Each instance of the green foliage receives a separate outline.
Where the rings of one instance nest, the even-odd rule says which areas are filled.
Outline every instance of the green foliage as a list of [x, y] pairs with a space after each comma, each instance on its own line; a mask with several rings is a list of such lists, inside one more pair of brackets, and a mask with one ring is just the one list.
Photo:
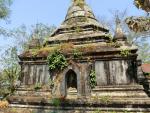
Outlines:
[[96, 72], [93, 70], [91, 70], [90, 75], [90, 85], [92, 89], [95, 88], [96, 84], [97, 86], [96, 77]]
[[134, 4], [135, 4], [137, 8], [141, 8], [144, 4], [144, 1], [146, 0], [134, 0]]
[[113, 41], [109, 41], [111, 42], [107, 43], [108, 46], [111, 46], [116, 48], [122, 46], [117, 42]]
[[82, 57], [82, 53], [77, 49], [73, 49], [73, 57], [76, 58], [81, 58]]
[[150, 18], [148, 17], [136, 17], [132, 16], [132, 17], [125, 18], [127, 19], [125, 21], [129, 28], [133, 31], [137, 33], [140, 32], [146, 32], [150, 31]]
[[150, 73], [144, 73], [145, 76], [150, 76]]
[[54, 86], [54, 82], [50, 77], [49, 82], [50, 89], [51, 88], [55, 87]]
[[10, 12], [9, 8], [12, 2], [12, 0], [0, 0], [0, 19], [6, 19], [8, 16]]
[[28, 50], [28, 46], [30, 42], [33, 39], [31, 38], [39, 39], [41, 44], [43, 44], [45, 41], [55, 29], [57, 27], [53, 26], [52, 26], [40, 23], [37, 23], [37, 24], [29, 26], [23, 25], [19, 26], [21, 27], [15, 28], [13, 30], [9, 31], [9, 37], [11, 37], [15, 40], [12, 41], [14, 41], [16, 46], [18, 47], [16, 48], [20, 48], [20, 51]]
[[11, 93], [13, 93], [13, 91], [14, 91], [17, 84], [16, 83], [20, 74], [20, 67], [18, 63], [19, 61], [17, 54], [17, 48], [15, 47], [11, 48], [9, 48], [6, 52], [5, 50], [5, 55], [4, 53], [1, 59], [0, 58], [1, 65], [3, 69], [0, 76], [0, 88], [1, 88], [0, 92], [0, 96], [4, 96], [3, 97]]
[[75, 29], [76, 34], [77, 33], [80, 33], [81, 31], [81, 27], [79, 26], [78, 25]]
[[42, 88], [42, 84], [40, 83], [36, 83], [34, 87], [35, 90], [38, 90]]
[[119, 47], [120, 47], [120, 44], [115, 40], [113, 38], [111, 34], [107, 34], [109, 35], [105, 35], [105, 37], [109, 37], [109, 42], [107, 44], [108, 46]]
[[150, 12], [150, 1], [148, 0], [134, 0], [134, 3], [136, 7], [144, 10], [147, 12]]
[[128, 57], [131, 53], [132, 52], [128, 49], [122, 49], [120, 53], [120, 55], [124, 57]]
[[111, 97], [107, 96], [104, 96], [100, 98], [100, 101], [105, 104], [108, 104], [110, 101]]
[[113, 40], [113, 38], [111, 34], [107, 34], [106, 36], [105, 34], [105, 37], [109, 37], [110, 42], [114, 41]]
[[84, 4], [85, 4], [84, 0], [73, 0], [75, 4], [81, 8], [83, 8]]
[[129, 112], [126, 110], [125, 109], [123, 113], [131, 113]]
[[31, 36], [38, 39], [42, 42], [46, 40], [47, 38], [48, 40], [48, 38], [51, 34], [56, 28], [55, 26], [49, 26], [45, 24], [40, 23], [36, 23], [38, 24], [32, 26], [32, 31]]
[[56, 105], [56, 107], [60, 106], [61, 102], [59, 98], [55, 98], [53, 99], [52, 100], [52, 101], [55, 107]]
[[145, 63], [150, 63], [150, 48], [149, 50], [150, 46], [150, 43], [149, 45], [148, 40], [142, 39], [143, 40], [138, 40], [140, 41], [136, 42], [139, 48], [138, 54], [140, 55], [138, 56], [140, 60], [141, 58], [142, 60], [142, 62]]
[[118, 113], [116, 111], [112, 111], [111, 113]]
[[38, 54], [38, 50], [40, 49], [30, 49], [31, 54], [32, 52], [33, 57], [37, 55]]
[[64, 55], [60, 53], [60, 52], [56, 50], [57, 51], [53, 51], [55, 52], [49, 54], [47, 58], [48, 66], [49, 64], [49, 69], [52, 71], [58, 70], [62, 70], [68, 65], [67, 60]]
[[[107, 25], [112, 33], [113, 34], [115, 34], [115, 29], [117, 24], [115, 24], [116, 22], [116, 20], [118, 17], [121, 22], [121, 27], [126, 34], [129, 43], [138, 46], [139, 51], [138, 52], [139, 58], [143, 60], [142, 61], [144, 64], [145, 62], [148, 63], [150, 62], [150, 54], [149, 56], [150, 52], [150, 45], [149, 40], [148, 40], [150, 36], [150, 32], [146, 30], [149, 30], [150, 28], [149, 17], [127, 17], [128, 15], [126, 14], [128, 14], [127, 10], [121, 11], [121, 12], [117, 10], [115, 10], [111, 12], [112, 16], [112, 19], [114, 20], [110, 20], [104, 19], [105, 20], [100, 20], [101, 22], [104, 26]], [[112, 43], [107, 43], [112, 46], [114, 44]], [[139, 32], [142, 31], [144, 32]], [[135, 31], [137, 32], [134, 32]]]
[[100, 110], [98, 109], [93, 112], [94, 113], [104, 113]]

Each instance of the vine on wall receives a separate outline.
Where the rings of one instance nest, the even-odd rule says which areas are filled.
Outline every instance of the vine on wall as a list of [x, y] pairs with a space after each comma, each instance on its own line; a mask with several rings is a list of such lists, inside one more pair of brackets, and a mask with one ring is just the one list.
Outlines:
[[96, 72], [93, 70], [91, 70], [90, 75], [90, 85], [92, 89], [95, 88], [96, 84], [97, 86], [96, 77]]

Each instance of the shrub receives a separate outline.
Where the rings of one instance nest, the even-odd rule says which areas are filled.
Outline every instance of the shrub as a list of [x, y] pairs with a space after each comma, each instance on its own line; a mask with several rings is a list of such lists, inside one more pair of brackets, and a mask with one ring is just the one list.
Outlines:
[[48, 61], [49, 69], [52, 71], [59, 70], [63, 70], [68, 64], [66, 59], [65, 56], [58, 51], [54, 51], [54, 52], [48, 55], [47, 60]]
[[82, 53], [77, 49], [73, 49], [73, 57], [76, 58], [81, 58], [82, 57]]
[[96, 78], [96, 74], [94, 70], [91, 70], [90, 75], [90, 85], [92, 89], [95, 88], [96, 84], [97, 86]]
[[56, 98], [55, 97], [52, 101], [55, 107], [56, 105], [56, 107], [60, 106], [61, 102], [60, 99]]
[[120, 56], [127, 57], [131, 54], [131, 51], [127, 49], [122, 49], [120, 53], [122, 55]]

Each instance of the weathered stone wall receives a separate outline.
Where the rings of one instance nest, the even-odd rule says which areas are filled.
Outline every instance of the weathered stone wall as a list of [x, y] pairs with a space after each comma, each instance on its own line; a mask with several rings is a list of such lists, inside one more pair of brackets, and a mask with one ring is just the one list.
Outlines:
[[89, 80], [88, 76], [90, 71], [89, 70], [89, 64], [87, 63], [79, 63], [77, 64], [73, 63], [71, 64], [64, 70], [57, 75], [59, 77], [55, 77], [58, 79], [56, 80], [55, 78], [54, 84], [53, 93], [55, 96], [56, 98], [56, 96], [61, 97], [59, 96], [66, 97], [67, 95], [67, 83], [66, 78], [67, 76], [66, 77], [67, 72], [71, 70], [74, 71], [77, 77], [77, 90], [78, 94], [77, 92], [78, 97], [85, 96], [89, 96], [90, 94], [90, 88], [88, 78]]
[[134, 63], [134, 61], [130, 60], [113, 60], [111, 61], [96, 61], [95, 63], [95, 67], [97, 83], [98, 86], [107, 85], [126, 85], [132, 83], [134, 83], [136, 79], [136, 67]]
[[32, 85], [36, 83], [39, 83], [44, 84], [48, 83], [49, 77], [50, 79], [49, 69], [47, 65], [45, 64], [40, 65], [36, 64], [27, 64], [20, 66], [22, 67], [22, 71], [21, 84], [24, 85]]
[[[98, 86], [107, 85], [126, 85], [132, 83], [134, 83], [136, 79], [137, 74], [136, 69], [137, 71], [136, 66], [134, 62], [134, 60], [120, 60], [102, 61], [99, 60], [95, 61], [95, 67], [97, 83]], [[45, 64], [25, 64], [23, 65], [22, 66], [22, 77], [21, 82], [22, 80], [22, 85], [32, 85], [36, 83], [38, 83], [47, 84], [49, 80], [50, 76], [49, 69], [47, 65]], [[83, 75], [80, 75], [80, 77], [84, 76], [84, 81], [87, 85], [88, 81], [88, 77], [87, 73], [89, 73], [90, 69], [91, 68], [84, 65], [87, 63], [80, 63], [84, 68], [84, 70], [81, 70]], [[76, 74], [78, 74], [77, 72]]]

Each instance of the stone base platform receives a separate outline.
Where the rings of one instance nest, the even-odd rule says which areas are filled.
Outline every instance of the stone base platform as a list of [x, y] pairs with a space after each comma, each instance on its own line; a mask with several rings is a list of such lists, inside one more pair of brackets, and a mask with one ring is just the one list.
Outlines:
[[35, 87], [31, 86], [22, 86], [18, 88], [17, 88], [13, 95], [14, 96], [18, 96], [22, 97], [26, 96], [26, 97], [30, 96], [35, 97], [43, 97], [43, 95], [46, 99], [46, 97], [49, 98], [51, 97], [51, 89], [49, 87], [45, 86], [42, 87], [38, 89], [39, 88], [36, 89]]
[[115, 98], [113, 97], [121, 97], [125, 98], [123, 97], [130, 98], [147, 98], [148, 96], [144, 91], [144, 89], [142, 85], [117, 85], [113, 86], [114, 85], [110, 86], [98, 86], [93, 89], [91, 94], [95, 97], [96, 96], [101, 97], [106, 96]]
[[[91, 96], [87, 97], [83, 97], [85, 96], [79, 98], [76, 96], [77, 92], [72, 90], [69, 94], [70, 95], [68, 96], [73, 98], [57, 98], [52, 98], [49, 91], [47, 90], [44, 91], [43, 89], [37, 91], [33, 91], [33, 89], [28, 88], [28, 92], [22, 90], [25, 88], [20, 88], [15, 94], [15, 95], [8, 97], [8, 100], [10, 104], [9, 108], [11, 109], [22, 110], [26, 110], [33, 111], [30, 113], [150, 113], [150, 99], [146, 94], [144, 91], [143, 87], [140, 85], [126, 85], [122, 86], [109, 86], [97, 87], [91, 91]], [[72, 96], [77, 97], [75, 98]]]
[[47, 99], [48, 100], [41, 103], [39, 102], [33, 102], [31, 99], [31, 101], [27, 103], [23, 102], [15, 103], [10, 104], [10, 108], [21, 109], [27, 109], [33, 111], [35, 112], [33, 113], [150, 113], [150, 99], [138, 98], [130, 99], [132, 98], [123, 98], [125, 99], [120, 98], [106, 99], [101, 98], [97, 99], [88, 99], [80, 100], [82, 99], [72, 100], [59, 100], [55, 99], [51, 100]]

